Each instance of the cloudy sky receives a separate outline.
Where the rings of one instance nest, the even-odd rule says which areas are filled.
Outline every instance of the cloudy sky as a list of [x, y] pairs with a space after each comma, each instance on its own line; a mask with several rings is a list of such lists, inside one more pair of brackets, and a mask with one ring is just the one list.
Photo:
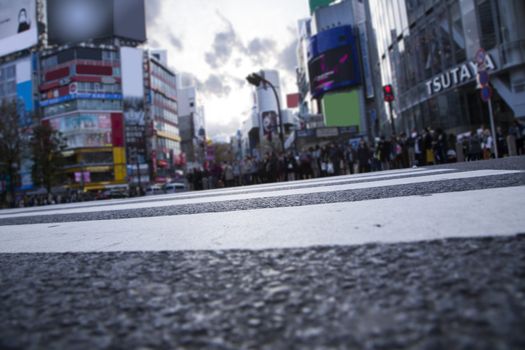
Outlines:
[[149, 47], [168, 49], [169, 55], [168, 60], [169, 66], [179, 72], [186, 74], [185, 82], [192, 79], [199, 90], [205, 109], [208, 134], [213, 137], [221, 137], [232, 135], [249, 115], [253, 101], [251, 93], [252, 89], [244, 80], [249, 73], [262, 69], [276, 69], [280, 71], [283, 94], [296, 92], [295, 80], [297, 25], [298, 20], [309, 16], [308, 0], [146, 0], [147, 20]]

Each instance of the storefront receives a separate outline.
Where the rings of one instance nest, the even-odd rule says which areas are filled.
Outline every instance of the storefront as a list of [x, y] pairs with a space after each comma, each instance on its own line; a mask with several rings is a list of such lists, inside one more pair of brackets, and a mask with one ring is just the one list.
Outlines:
[[[396, 130], [409, 131], [413, 128], [421, 129], [425, 127], [440, 128], [450, 133], [462, 133], [484, 125], [488, 126], [488, 106], [481, 99], [477, 81], [476, 53], [483, 47], [488, 54], [485, 66], [490, 75], [490, 84], [495, 92], [492, 99], [496, 124], [505, 128], [516, 118], [525, 118], [525, 29], [521, 24], [525, 11], [525, 2], [518, 0], [499, 1], [495, 0], [448, 0], [440, 1], [390, 0], [380, 0], [370, 4], [371, 17], [377, 34], [377, 48], [380, 59], [379, 71], [382, 85], [393, 84], [397, 99], [393, 104]], [[384, 106], [379, 106], [381, 131], [387, 134], [391, 130], [389, 110]]]

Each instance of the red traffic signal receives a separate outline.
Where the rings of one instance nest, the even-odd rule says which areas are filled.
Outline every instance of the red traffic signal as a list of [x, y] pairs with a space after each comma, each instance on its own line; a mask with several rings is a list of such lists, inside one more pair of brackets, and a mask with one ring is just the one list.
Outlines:
[[392, 85], [388, 84], [390, 85], [386, 85], [383, 87], [384, 99], [385, 102], [391, 102], [395, 100], [395, 98]]

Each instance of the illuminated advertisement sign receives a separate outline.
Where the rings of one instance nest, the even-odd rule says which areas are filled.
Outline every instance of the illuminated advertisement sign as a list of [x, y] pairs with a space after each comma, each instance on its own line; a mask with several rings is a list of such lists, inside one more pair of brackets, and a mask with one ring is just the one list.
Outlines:
[[106, 114], [87, 115], [83, 114], [79, 115], [72, 115], [50, 119], [50, 124], [53, 129], [59, 131], [63, 134], [67, 141], [68, 148], [99, 147], [107, 147], [112, 146], [112, 125], [110, 115]]
[[41, 107], [46, 107], [52, 105], [61, 103], [77, 99], [84, 99], [91, 100], [95, 99], [106, 100], [122, 100], [122, 94], [104, 93], [78, 93], [76, 94], [71, 94], [51, 99], [39, 102]]
[[37, 24], [36, 19], [36, 0], [0, 0], [0, 56], [6, 55], [12, 53], [29, 48], [37, 44], [38, 40]]
[[327, 92], [342, 88], [349, 87], [361, 84], [361, 77], [357, 46], [355, 38], [350, 27], [340, 27], [320, 33], [316, 36], [312, 37], [309, 46], [309, 64], [310, 86], [311, 93], [315, 98]]

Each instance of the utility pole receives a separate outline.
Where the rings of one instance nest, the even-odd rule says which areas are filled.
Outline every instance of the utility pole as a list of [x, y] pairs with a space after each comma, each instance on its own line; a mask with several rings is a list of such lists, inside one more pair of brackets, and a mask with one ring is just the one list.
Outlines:
[[393, 88], [391, 84], [390, 84], [383, 86], [384, 101], [388, 103], [389, 107], [390, 117], [391, 126], [392, 130], [392, 135], [395, 135], [396, 133], [395, 125], [393, 115], [393, 108], [392, 104], [395, 99]]

